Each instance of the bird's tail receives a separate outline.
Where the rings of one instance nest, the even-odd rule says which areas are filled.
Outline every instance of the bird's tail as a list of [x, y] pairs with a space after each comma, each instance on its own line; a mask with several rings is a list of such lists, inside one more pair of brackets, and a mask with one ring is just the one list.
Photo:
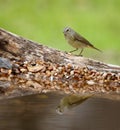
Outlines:
[[92, 48], [98, 50], [96, 51], [103, 52], [101, 50], [93, 46], [91, 46]]

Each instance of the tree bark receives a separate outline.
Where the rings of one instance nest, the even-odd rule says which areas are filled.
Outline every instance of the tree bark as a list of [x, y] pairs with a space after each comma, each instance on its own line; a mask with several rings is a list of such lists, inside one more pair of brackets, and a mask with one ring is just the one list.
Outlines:
[[11, 33], [0, 28], [0, 86], [0, 93], [1, 91], [0, 99], [19, 96], [31, 94], [44, 92], [55, 91], [67, 93], [86, 94], [92, 94], [96, 95], [107, 94], [114, 94], [118, 96], [120, 92], [120, 66], [113, 65], [107, 64], [88, 58], [77, 56], [54, 49], [37, 43], [26, 39], [19, 36]]

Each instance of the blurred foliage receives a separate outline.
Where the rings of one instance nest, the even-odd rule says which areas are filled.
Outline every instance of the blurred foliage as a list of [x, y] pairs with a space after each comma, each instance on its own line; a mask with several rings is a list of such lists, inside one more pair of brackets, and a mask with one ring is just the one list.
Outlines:
[[87, 48], [84, 53], [85, 56], [93, 57], [97, 59], [103, 59], [103, 61], [120, 64], [120, 42], [119, 44], [120, 38], [119, 36], [120, 32], [120, 0], [0, 0], [0, 26], [5, 29], [22, 36], [27, 38], [58, 49], [65, 51], [71, 50], [72, 48], [66, 42], [63, 36], [62, 30], [63, 32], [64, 27], [69, 26], [81, 34], [86, 38], [98, 48], [104, 51], [101, 55], [100, 53]]

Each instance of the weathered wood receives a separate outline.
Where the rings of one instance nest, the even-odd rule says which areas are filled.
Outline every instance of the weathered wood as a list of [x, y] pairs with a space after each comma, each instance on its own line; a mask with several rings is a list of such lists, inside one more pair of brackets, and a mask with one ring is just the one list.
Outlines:
[[[6, 61], [1, 60], [0, 64], [2, 64], [0, 71], [0, 83], [1, 99], [4, 98], [12, 97], [30, 94], [51, 91], [62, 91], [66, 93], [92, 94], [91, 93], [96, 95], [101, 94], [114, 93], [118, 95], [120, 92], [120, 66], [113, 65], [107, 64], [87, 58], [83, 57], [76, 56], [39, 44], [16, 35], [2, 29], [0, 29], [0, 57], [5, 58], [10, 61], [10, 63]], [[10, 68], [3, 67], [3, 62], [9, 66], [13, 66]]]

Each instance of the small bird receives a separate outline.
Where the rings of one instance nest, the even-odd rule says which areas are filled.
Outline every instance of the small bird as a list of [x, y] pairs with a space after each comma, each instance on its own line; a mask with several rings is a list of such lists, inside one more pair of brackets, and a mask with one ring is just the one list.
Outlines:
[[77, 49], [74, 50], [69, 52], [73, 52], [76, 51], [81, 48], [80, 54], [78, 55], [81, 55], [83, 51], [84, 48], [86, 47], [90, 47], [99, 51], [102, 52], [102, 51], [93, 46], [90, 42], [79, 34], [69, 27], [66, 27], [63, 32], [65, 37], [65, 38], [70, 45], [75, 48]]

